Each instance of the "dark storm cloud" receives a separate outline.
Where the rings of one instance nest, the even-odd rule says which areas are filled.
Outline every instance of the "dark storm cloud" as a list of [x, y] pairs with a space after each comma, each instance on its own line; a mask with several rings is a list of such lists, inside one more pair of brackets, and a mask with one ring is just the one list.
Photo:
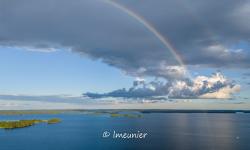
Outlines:
[[233, 0], [212, 0], [208, 1], [192, 0], [163, 1], [136, 1], [128, 0], [126, 2], [127, 6], [141, 14], [148, 20], [153, 23], [160, 32], [172, 42], [184, 59], [187, 64], [194, 65], [205, 65], [217, 67], [249, 67], [249, 59], [250, 61], [249, 49], [241, 49], [231, 48], [240, 42], [246, 42], [249, 48], [250, 36], [250, 1], [244, 0], [235, 1]]
[[[141, 75], [158, 76], [166, 78], [172, 77], [173, 74], [168, 74], [172, 66], [178, 65], [169, 51], [162, 45], [160, 41], [141, 24], [137, 20], [102, 0], [77, 0], [73, 1], [61, 0], [45, 0], [41, 1], [37, 0], [0, 0], [0, 44], [3, 46], [17, 46], [40, 51], [47, 49], [67, 48], [93, 59], [99, 59], [110, 65], [123, 70], [128, 73], [136, 76]], [[246, 0], [212, 0], [208, 1], [202, 0], [178, 0], [174, 1], [170, 0], [126, 0], [116, 2], [124, 5], [142, 16], [157, 28], [162, 35], [168, 38], [177, 50], [187, 65], [202, 65], [218, 67], [249, 67], [250, 61], [249, 50], [232, 48], [240, 42], [250, 43], [250, 2]]]

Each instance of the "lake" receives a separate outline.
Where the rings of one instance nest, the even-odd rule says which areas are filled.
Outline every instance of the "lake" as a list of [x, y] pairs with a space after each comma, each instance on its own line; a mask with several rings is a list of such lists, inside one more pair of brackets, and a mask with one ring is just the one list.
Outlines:
[[[250, 114], [248, 113], [243, 114], [227, 113], [144, 113], [142, 117], [137, 118], [125, 117], [111, 117], [107, 114], [93, 115], [76, 112], [69, 112], [71, 113], [51, 114], [39, 114], [35, 115], [31, 114], [23, 115], [0, 115], [0, 120], [40, 119], [60, 118], [63, 122], [56, 124], [48, 125], [45, 123], [38, 124], [30, 127], [10, 130], [0, 129], [0, 150], [92, 150], [108, 150], [112, 149], [117, 150], [137, 149], [170, 150], [237, 150], [250, 150]], [[113, 132], [120, 133], [146, 133], [145, 138], [113, 138]], [[103, 137], [105, 131], [111, 134], [107, 137]]]

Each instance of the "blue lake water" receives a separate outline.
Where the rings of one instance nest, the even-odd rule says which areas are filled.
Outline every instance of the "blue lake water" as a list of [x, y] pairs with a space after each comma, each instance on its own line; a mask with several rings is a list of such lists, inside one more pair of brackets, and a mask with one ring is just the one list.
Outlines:
[[[57, 124], [48, 125], [44, 123], [25, 128], [9, 130], [0, 129], [0, 150], [99, 150], [111, 150], [146, 149], [159, 150], [163, 149], [170, 150], [224, 150], [250, 150], [250, 114], [216, 113], [151, 113], [143, 114], [143, 118], [111, 117], [107, 115], [89, 115], [78, 113], [66, 113], [64, 114], [59, 114], [27, 115], [1, 115], [0, 120], [39, 119], [61, 118], [63, 121]], [[102, 137], [104, 131], [113, 132], [143, 132], [148, 134], [145, 139], [115, 139], [111, 136], [107, 138]]]

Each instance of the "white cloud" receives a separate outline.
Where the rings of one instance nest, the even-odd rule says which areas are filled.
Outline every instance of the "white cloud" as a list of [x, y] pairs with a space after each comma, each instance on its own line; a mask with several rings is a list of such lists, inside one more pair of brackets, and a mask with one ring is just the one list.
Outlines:
[[22, 49], [28, 50], [26, 51], [36, 52], [40, 52], [47, 53], [54, 52], [58, 51], [58, 49], [52, 48], [33, 48], [25, 47]]
[[241, 86], [237, 85], [233, 87], [227, 86], [220, 89], [219, 90], [212, 93], [207, 93], [200, 96], [199, 97], [199, 98], [212, 99], [227, 99], [231, 98], [232, 94], [233, 94], [240, 91], [240, 87]]
[[123, 88], [123, 89], [116, 90], [108, 93], [103, 94], [89, 93], [84, 94], [92, 98], [113, 97], [135, 98], [139, 98], [156, 97], [160, 96], [172, 98], [209, 98], [222, 99], [231, 98], [235, 93], [240, 91], [240, 86], [224, 76], [220, 72], [216, 72], [210, 76], [198, 76], [193, 79], [175, 79], [166, 81], [166, 82], [155, 80], [148, 83], [141, 79], [134, 81], [133, 87], [132, 87], [127, 90]]
[[239, 85], [234, 83], [221, 74], [221, 73], [218, 72], [213, 74], [209, 77], [205, 76], [198, 76], [196, 77], [192, 80], [191, 84], [187, 84], [189, 83], [185, 81], [176, 81], [172, 84], [170, 93], [169, 94], [173, 96], [176, 95], [178, 98], [178, 94], [184, 97], [185, 97], [186, 94], [191, 94], [188, 96], [193, 96], [197, 98], [211, 98], [222, 99], [231, 98], [231, 96], [235, 93], [240, 91], [240, 87]]

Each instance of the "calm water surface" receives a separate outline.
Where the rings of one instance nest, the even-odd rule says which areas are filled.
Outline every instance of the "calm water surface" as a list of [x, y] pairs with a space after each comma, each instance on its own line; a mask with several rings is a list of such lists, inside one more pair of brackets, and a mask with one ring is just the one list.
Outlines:
[[[1, 115], [0, 120], [39, 119], [48, 119], [56, 117], [61, 118], [64, 122], [57, 124], [50, 125], [44, 124], [40, 124], [26, 128], [11, 130], [0, 129], [0, 150], [99, 150], [111, 150], [146, 149], [159, 150], [163, 149], [170, 150], [224, 150], [250, 150], [250, 114], [196, 113], [153, 113], [143, 114], [143, 118], [127, 118], [123, 117], [119, 118], [113, 118], [107, 115], [89, 115], [77, 113], [64, 113], [66, 114], [46, 115], [12, 115], [14, 116]], [[103, 138], [102, 136], [104, 131], [113, 132], [114, 130], [117, 132], [135, 132], [140, 131], [148, 134], [145, 139], [113, 139], [112, 136], [108, 138]]]

